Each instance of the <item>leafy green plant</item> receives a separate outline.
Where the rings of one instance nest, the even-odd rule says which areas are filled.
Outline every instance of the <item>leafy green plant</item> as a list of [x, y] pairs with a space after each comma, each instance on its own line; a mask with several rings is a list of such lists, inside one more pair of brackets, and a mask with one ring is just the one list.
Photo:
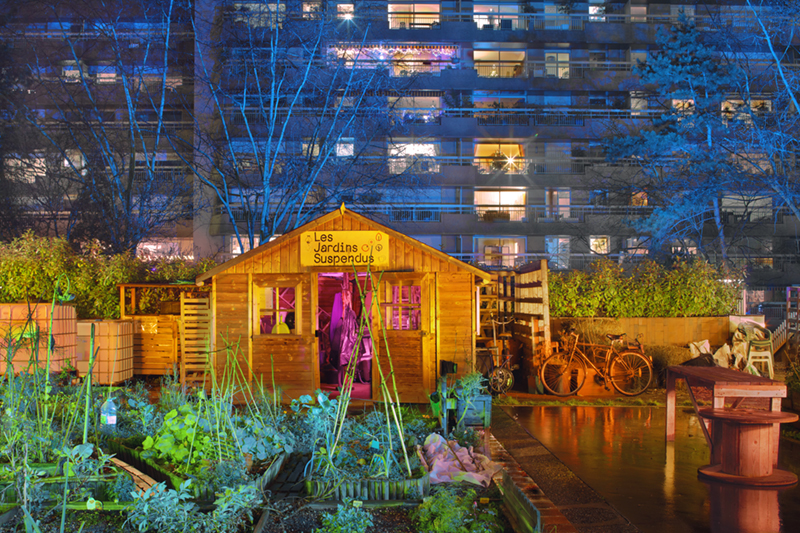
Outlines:
[[164, 533], [233, 533], [238, 531], [243, 522], [252, 521], [252, 510], [262, 501], [254, 485], [241, 485], [234, 489], [227, 489], [215, 500], [215, 509], [210, 513], [201, 513], [197, 505], [191, 501], [190, 485], [192, 481], [186, 480], [177, 490], [167, 489], [164, 483], [159, 483], [141, 494], [133, 492], [134, 503], [129, 509], [128, 523], [134, 526], [138, 532], [157, 531]]
[[322, 520], [323, 524], [322, 528], [315, 529], [313, 533], [365, 533], [367, 529], [373, 525], [372, 519], [369, 513], [361, 507], [361, 501], [354, 501], [348, 498], [344, 498], [343, 504], [338, 504], [336, 513], [324, 513]]
[[217, 457], [215, 446], [219, 444], [212, 441], [209, 422], [197, 414], [194, 404], [188, 403], [183, 405], [177, 410], [173, 410], [166, 414], [162, 425], [155, 437], [147, 436], [142, 444], [143, 449], [148, 453], [144, 456], [152, 455], [167, 462], [174, 464], [177, 470], [184, 473], [199, 473], [201, 468], [209, 466], [212, 458]]
[[477, 506], [477, 493], [472, 489], [467, 490], [462, 496], [455, 489], [448, 487], [439, 487], [431, 496], [424, 499], [422, 504], [414, 511], [413, 516], [418, 528], [421, 533], [499, 533], [502, 529], [497, 522], [497, 513], [492, 509]]

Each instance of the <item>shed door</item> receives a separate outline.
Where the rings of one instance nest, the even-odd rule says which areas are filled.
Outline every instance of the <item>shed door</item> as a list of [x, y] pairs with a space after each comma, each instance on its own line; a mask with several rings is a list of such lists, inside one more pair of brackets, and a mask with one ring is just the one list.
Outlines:
[[[374, 313], [373, 317], [376, 322], [375, 335], [378, 339], [379, 366], [373, 366], [373, 384], [381, 384], [381, 371], [391, 394], [395, 394], [390, 372], [394, 371], [394, 377], [401, 402], [427, 402], [427, 393], [434, 391], [430, 378], [434, 355], [433, 351], [434, 343], [431, 337], [431, 326], [430, 299], [432, 295], [430, 284], [433, 276], [421, 273], [383, 273], [376, 303], [380, 306], [380, 313]], [[382, 320], [385, 336], [380, 331], [381, 324], [377, 320]]]
[[255, 274], [251, 276], [249, 326], [251, 334], [250, 366], [255, 380], [270, 385], [274, 376], [275, 383], [291, 398], [310, 393], [319, 385], [315, 370], [314, 330], [311, 321], [311, 284], [309, 274]]

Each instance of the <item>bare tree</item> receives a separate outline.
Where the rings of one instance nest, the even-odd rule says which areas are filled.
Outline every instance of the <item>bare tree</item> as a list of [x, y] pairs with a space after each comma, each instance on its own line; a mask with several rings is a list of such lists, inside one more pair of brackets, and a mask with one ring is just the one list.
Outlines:
[[28, 193], [39, 196], [30, 203], [47, 208], [69, 222], [89, 221], [91, 233], [115, 251], [134, 250], [140, 241], [191, 217], [192, 188], [179, 159], [171, 156], [169, 137], [188, 134], [180, 129], [183, 108], [191, 111], [191, 84], [186, 88], [181, 70], [187, 59], [179, 56], [181, 42], [192, 41], [188, 27], [180, 27], [188, 16], [176, 0], [76, 1], [68, 3], [26, 2], [8, 36], [16, 40], [15, 59], [28, 70], [27, 96], [16, 104], [15, 114], [28, 125], [28, 142], [26, 151], [18, 153], [18, 169], [38, 169]]
[[[403, 147], [388, 148], [394, 136], [403, 135], [402, 125], [392, 113], [392, 107], [412, 84], [414, 68], [402, 69], [390, 61], [392, 54], [370, 42], [370, 20], [341, 18], [334, 3], [260, 0], [215, 10], [209, 2], [196, 2], [194, 26], [197, 40], [194, 169], [197, 178], [228, 221], [242, 249], [298, 226], [341, 201], [375, 203], [383, 190], [402, 191], [420, 184], [418, 160], [426, 155], [406, 153]], [[387, 155], [394, 156], [395, 164], [387, 160]]]

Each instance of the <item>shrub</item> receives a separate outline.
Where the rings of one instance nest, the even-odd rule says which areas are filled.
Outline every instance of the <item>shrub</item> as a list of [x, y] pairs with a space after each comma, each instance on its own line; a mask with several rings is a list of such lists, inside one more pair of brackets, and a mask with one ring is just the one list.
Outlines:
[[425, 498], [422, 504], [414, 511], [413, 516], [418, 526], [418, 530], [423, 533], [494, 533], [502, 530], [494, 510], [476, 506], [476, 490], [470, 489], [460, 496], [455, 489], [448, 487], [440, 487], [432, 496]]
[[678, 365], [692, 358], [691, 352], [688, 347], [668, 345], [645, 345], [645, 353], [652, 358], [654, 370], [654, 376], [658, 382], [652, 384], [661, 386], [665, 385], [666, 369], [670, 366]]
[[740, 291], [740, 284], [726, 281], [731, 276], [701, 260], [676, 262], [668, 267], [652, 261], [644, 261], [627, 272], [619, 265], [607, 259], [602, 259], [592, 264], [590, 272], [574, 271], [566, 273], [551, 272], [548, 279], [550, 310], [551, 316], [566, 317], [670, 317], [715, 316], [729, 314], [735, 305]]

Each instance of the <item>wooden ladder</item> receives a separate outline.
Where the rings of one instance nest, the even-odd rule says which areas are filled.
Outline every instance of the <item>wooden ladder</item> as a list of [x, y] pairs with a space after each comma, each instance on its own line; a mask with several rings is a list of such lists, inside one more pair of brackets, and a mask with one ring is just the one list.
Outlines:
[[211, 329], [211, 311], [209, 298], [191, 298], [182, 293], [180, 303], [181, 318], [180, 323], [180, 381], [184, 391], [190, 386], [197, 386], [206, 387], [210, 382], [209, 371], [214, 362], [213, 354], [210, 349]]

